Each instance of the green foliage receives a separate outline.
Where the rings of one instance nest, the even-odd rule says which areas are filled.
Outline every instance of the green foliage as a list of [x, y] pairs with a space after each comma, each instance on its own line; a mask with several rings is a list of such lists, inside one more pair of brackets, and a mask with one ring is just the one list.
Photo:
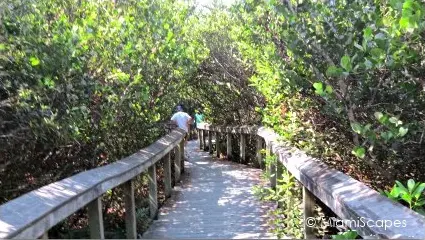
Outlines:
[[[265, 96], [266, 104], [261, 110], [264, 124], [273, 128], [290, 143], [342, 169], [354, 169], [357, 174], [382, 183], [381, 178], [390, 181], [412, 175], [424, 178], [421, 153], [424, 146], [423, 135], [423, 124], [425, 120], [425, 102], [422, 77], [424, 70], [423, 59], [425, 55], [423, 36], [425, 25], [425, 6], [423, 2], [414, 0], [373, 1], [369, 0], [337, 1], [321, 1], [308, 0], [300, 2], [292, 1], [241, 1], [230, 9], [233, 18], [232, 37], [245, 65], [254, 70], [250, 82]], [[390, 169], [388, 173], [382, 173], [382, 167]], [[335, 156], [342, 159], [336, 165]]]
[[396, 181], [396, 183], [390, 191], [384, 190], [385, 191], [380, 190], [381, 194], [388, 197], [392, 200], [407, 203], [410, 209], [417, 211], [421, 213], [425, 213], [423, 207], [425, 204], [425, 198], [423, 194], [425, 187], [425, 183], [420, 182], [416, 183], [412, 178], [407, 181], [407, 186], [403, 185], [400, 181]]
[[[302, 196], [301, 189], [296, 180], [286, 169], [283, 169], [283, 173], [281, 178], [277, 180], [277, 185], [275, 190], [260, 185], [253, 188], [255, 195], [262, 200], [267, 201], [274, 201], [278, 202], [279, 208], [275, 209], [270, 212], [271, 216], [270, 224], [273, 232], [275, 234], [280, 238], [290, 236], [294, 238], [302, 238], [303, 236], [302, 209], [300, 209]], [[265, 179], [269, 179], [269, 174], [264, 174]], [[273, 162], [273, 157], [269, 159]]]
[[360, 236], [356, 233], [358, 232], [354, 230], [350, 230], [348, 231], [344, 231], [346, 232], [339, 233], [336, 235], [332, 235], [332, 239], [355, 239]]

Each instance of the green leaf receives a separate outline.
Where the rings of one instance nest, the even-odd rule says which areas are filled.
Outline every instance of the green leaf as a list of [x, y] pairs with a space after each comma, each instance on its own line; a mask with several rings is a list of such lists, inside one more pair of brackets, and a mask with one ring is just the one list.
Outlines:
[[408, 191], [402, 183], [397, 180], [395, 181], [397, 186], [399, 187], [400, 191], [400, 192], [404, 194], [404, 193], [408, 193]]
[[40, 60], [39, 59], [35, 57], [31, 57], [30, 60], [30, 62], [32, 66], [36, 66], [40, 64]]
[[412, 195], [417, 199], [419, 199], [421, 195], [425, 188], [425, 183], [421, 183], [421, 184], [418, 185], [420, 186], [417, 186]]
[[377, 120], [379, 120], [384, 116], [383, 113], [379, 112], [375, 112], [374, 115]]
[[353, 154], [357, 157], [362, 159], [363, 158], [365, 157], [365, 148], [357, 146], [353, 149], [352, 154]]
[[375, 59], [379, 60], [381, 60], [385, 59], [385, 51], [379, 48], [374, 48], [371, 50], [371, 54]]
[[399, 130], [398, 136], [401, 137], [405, 136], [407, 134], [408, 130], [408, 128], [402, 127], [400, 127]]
[[352, 65], [351, 60], [349, 56], [346, 55], [342, 57], [340, 63], [343, 68], [348, 72], [350, 72], [352, 69]]
[[5, 50], [6, 49], [6, 45], [4, 44], [0, 44], [0, 51]]
[[363, 33], [364, 39], [369, 40], [372, 38], [372, 29], [369, 27], [368, 27], [364, 29], [364, 35]]
[[333, 92], [333, 88], [329, 85], [327, 85], [325, 89], [325, 91], [329, 94], [331, 94]]
[[415, 181], [413, 179], [409, 179], [407, 183], [408, 189], [410, 193], [412, 193], [414, 189], [415, 185]]
[[381, 137], [386, 141], [388, 141], [393, 137], [393, 133], [389, 131], [388, 131], [381, 133]]
[[313, 84], [313, 86], [315, 89], [317, 94], [322, 95], [323, 93], [323, 83], [319, 82], [317, 82]]
[[366, 68], [367, 69], [371, 69], [373, 66], [372, 62], [367, 59], [366, 59], [364, 63]]
[[342, 69], [332, 65], [333, 66], [328, 67], [327, 72], [326, 70], [326, 75], [329, 77], [339, 77], [343, 74], [343, 70]]
[[351, 126], [354, 132], [358, 133], [356, 134], [360, 134], [362, 133], [362, 129], [363, 129], [361, 125], [359, 123], [355, 122], [354, 122], [350, 124], [352, 125]]

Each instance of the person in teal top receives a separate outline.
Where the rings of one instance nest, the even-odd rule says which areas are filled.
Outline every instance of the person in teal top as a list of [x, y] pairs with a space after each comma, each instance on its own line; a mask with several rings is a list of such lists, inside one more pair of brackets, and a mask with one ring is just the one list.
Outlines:
[[195, 130], [197, 126], [200, 123], [204, 122], [204, 115], [198, 110], [196, 110], [195, 113]]

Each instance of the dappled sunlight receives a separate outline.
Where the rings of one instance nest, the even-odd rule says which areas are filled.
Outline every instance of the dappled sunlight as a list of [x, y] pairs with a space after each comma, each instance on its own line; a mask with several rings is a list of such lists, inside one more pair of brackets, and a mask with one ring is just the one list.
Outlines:
[[197, 142], [188, 142], [188, 151], [191, 159], [185, 164], [189, 177], [181, 186], [182, 190], [178, 195], [172, 197], [160, 210], [159, 218], [144, 235], [145, 238], [203, 238], [207, 237], [218, 238], [241, 238], [250, 236], [256, 238], [267, 236], [267, 228], [268, 212], [273, 206], [260, 201], [252, 194], [252, 186], [258, 183], [260, 176], [261, 170], [226, 161], [217, 161], [209, 156], [208, 152], [196, 152]]

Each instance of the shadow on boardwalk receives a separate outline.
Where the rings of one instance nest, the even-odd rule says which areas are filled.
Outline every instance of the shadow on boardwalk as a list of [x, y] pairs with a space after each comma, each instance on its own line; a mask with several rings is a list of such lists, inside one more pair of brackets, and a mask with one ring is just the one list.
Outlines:
[[197, 141], [190, 141], [186, 148], [189, 159], [185, 163], [185, 173], [182, 177], [182, 182], [174, 188], [172, 196], [160, 210], [158, 218], [144, 234], [142, 238], [244, 238], [277, 238], [268, 232], [267, 219], [267, 211], [274, 207], [273, 203], [260, 202], [253, 194], [252, 187], [260, 182], [261, 170], [235, 163], [212, 158], [209, 154], [198, 149]]

